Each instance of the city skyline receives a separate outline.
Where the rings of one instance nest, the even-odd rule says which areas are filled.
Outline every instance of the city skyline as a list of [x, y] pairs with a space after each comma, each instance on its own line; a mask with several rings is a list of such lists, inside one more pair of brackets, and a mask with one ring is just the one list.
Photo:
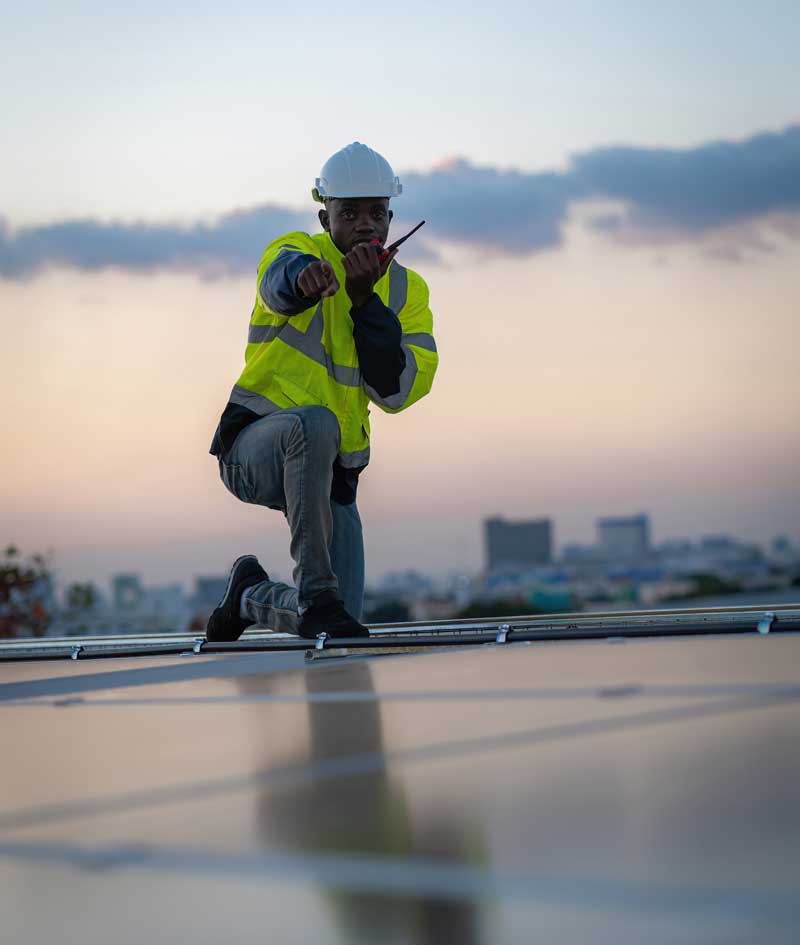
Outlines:
[[[179, 584], [186, 595], [195, 593], [197, 581], [225, 581], [225, 571], [174, 569], [150, 565], [142, 558], [137, 558], [136, 548], [127, 547], [119, 557], [110, 559], [102, 568], [91, 573], [61, 568], [57, 559], [49, 562], [57, 584], [62, 590], [71, 584], [91, 583], [102, 594], [109, 598], [115, 597], [114, 583], [117, 578], [131, 579], [150, 590], [165, 589]], [[703, 544], [724, 539], [742, 545], [755, 545], [764, 554], [770, 554], [776, 542], [787, 540], [792, 547], [800, 549], [800, 539], [778, 531], [761, 542], [729, 531], [701, 529], [692, 533], [659, 536], [648, 513], [632, 512], [620, 519], [631, 523], [644, 518], [649, 536], [649, 550], [655, 553], [671, 545], [687, 543], [699, 549]], [[605, 520], [600, 515], [593, 520], [591, 532], [581, 540], [557, 540], [558, 522], [546, 516], [535, 520], [537, 524], [547, 523], [552, 540], [552, 553], [548, 563], [557, 565], [573, 562], [576, 550], [603, 552], [599, 525]], [[474, 524], [479, 535], [479, 553], [475, 564], [463, 568], [443, 567], [438, 569], [422, 568], [422, 572], [435, 583], [463, 574], [474, 577], [492, 572], [487, 558], [485, 529], [487, 522], [499, 520], [490, 516]], [[420, 571], [419, 561], [411, 560], [367, 574], [367, 586], [373, 588], [399, 574]], [[292, 560], [286, 554], [283, 572], [274, 567], [271, 572], [280, 579], [291, 580]], [[525, 525], [528, 520], [507, 517], [498, 519], [508, 525]], [[17, 548], [23, 557], [33, 552], [29, 549]]]
[[[492, 518], [483, 521], [485, 559], [478, 571], [437, 575], [417, 570], [418, 562], [367, 581], [365, 605], [367, 619], [375, 623], [472, 617], [485, 614], [543, 613], [652, 606], [683, 607], [712, 598], [717, 606], [739, 603], [796, 603], [800, 576], [800, 544], [794, 544], [785, 536], [776, 536], [767, 549], [720, 532], [652, 543], [648, 515], [640, 513], [595, 519], [596, 541], [589, 545], [567, 544], [553, 554], [551, 519], [519, 520]], [[5, 569], [12, 588], [4, 597], [0, 635], [41, 634], [64, 636], [202, 629], [228, 584], [228, 574], [193, 574], [190, 581], [165, 583], [162, 572], [149, 580], [136, 570], [113, 573], [107, 586], [94, 577], [68, 584], [41, 557], [27, 560], [14, 547], [5, 549]]]

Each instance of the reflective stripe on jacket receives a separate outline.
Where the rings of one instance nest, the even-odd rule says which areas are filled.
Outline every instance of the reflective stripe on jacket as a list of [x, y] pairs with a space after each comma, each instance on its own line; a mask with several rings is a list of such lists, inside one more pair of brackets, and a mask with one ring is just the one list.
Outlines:
[[[429, 392], [438, 363], [426, 282], [416, 273], [393, 261], [373, 289], [383, 303], [398, 316], [402, 330], [401, 344], [406, 359], [397, 392], [383, 397], [363, 380], [354, 340], [350, 300], [346, 292], [342, 255], [327, 232], [313, 235], [294, 231], [274, 241], [266, 248], [258, 269], [257, 296], [250, 323], [244, 369], [231, 394], [230, 400], [264, 416], [278, 409], [316, 403], [330, 408], [338, 419], [341, 432], [340, 464], [349, 468], [365, 466], [369, 458], [369, 401], [390, 413], [400, 412]], [[285, 315], [270, 308], [262, 294], [263, 278], [272, 262], [284, 253], [311, 255], [331, 262], [341, 287], [334, 296], [321, 300], [299, 314]]]

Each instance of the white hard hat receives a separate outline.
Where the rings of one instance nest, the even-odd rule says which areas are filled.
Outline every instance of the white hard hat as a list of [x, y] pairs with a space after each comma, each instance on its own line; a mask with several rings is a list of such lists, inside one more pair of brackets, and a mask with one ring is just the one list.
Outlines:
[[389, 163], [377, 152], [358, 142], [354, 142], [329, 157], [323, 166], [312, 193], [315, 200], [319, 202], [331, 197], [393, 197], [402, 193], [402, 186]]

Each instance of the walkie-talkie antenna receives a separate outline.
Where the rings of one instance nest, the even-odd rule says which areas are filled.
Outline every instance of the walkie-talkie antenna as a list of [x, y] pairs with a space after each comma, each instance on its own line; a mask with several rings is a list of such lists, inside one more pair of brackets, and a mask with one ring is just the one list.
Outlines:
[[396, 249], [419, 229], [427, 221], [423, 220], [418, 224], [407, 234], [386, 247], [386, 253], [390, 253]]
[[382, 264], [388, 259], [389, 255], [393, 252], [422, 226], [427, 221], [423, 220], [408, 233], [406, 235], [395, 241], [387, 247], [383, 248], [379, 240], [372, 240], [371, 245], [375, 246], [378, 251], [379, 257], [379, 262]]

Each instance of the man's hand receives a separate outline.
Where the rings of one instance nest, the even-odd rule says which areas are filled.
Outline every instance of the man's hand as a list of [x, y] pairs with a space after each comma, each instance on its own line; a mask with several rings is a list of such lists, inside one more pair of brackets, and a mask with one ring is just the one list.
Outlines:
[[350, 250], [342, 259], [346, 275], [345, 289], [353, 305], [359, 307], [365, 304], [372, 295], [375, 284], [384, 274], [398, 250], [394, 250], [384, 262], [380, 264], [378, 248], [368, 243], [359, 243]]
[[301, 270], [296, 280], [297, 288], [303, 297], [310, 299], [322, 298], [334, 295], [340, 286], [332, 266], [327, 260], [322, 259], [309, 264]]

